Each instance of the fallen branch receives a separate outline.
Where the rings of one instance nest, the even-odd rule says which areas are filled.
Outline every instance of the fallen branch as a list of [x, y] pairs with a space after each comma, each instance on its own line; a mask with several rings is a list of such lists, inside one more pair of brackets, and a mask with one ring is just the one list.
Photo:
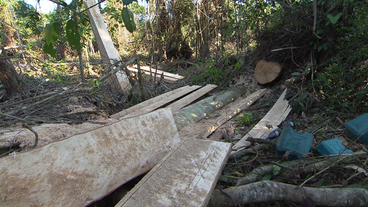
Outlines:
[[105, 80], [119, 71], [122, 70], [130, 64], [134, 62], [137, 58], [138, 57], [135, 57], [131, 59], [125, 63], [120, 65], [112, 70], [112, 71], [108, 73], [99, 79], [101, 82]]
[[258, 202], [262, 202], [279, 200], [290, 201], [298, 203], [308, 204], [310, 206], [368, 206], [368, 190], [357, 188], [314, 188], [308, 187], [298, 188], [297, 186], [270, 181], [262, 181], [260, 182], [254, 183], [247, 185], [235, 187], [231, 187], [221, 191], [217, 190], [214, 191], [209, 202], [208, 207], [214, 206], [219, 207], [224, 207], [242, 205]]

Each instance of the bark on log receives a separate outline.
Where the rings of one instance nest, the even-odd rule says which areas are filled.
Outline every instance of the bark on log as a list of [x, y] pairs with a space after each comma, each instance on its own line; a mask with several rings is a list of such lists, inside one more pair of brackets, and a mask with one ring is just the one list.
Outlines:
[[254, 74], [255, 78], [256, 79], [258, 83], [263, 84], [271, 83], [273, 81], [281, 74], [281, 68], [279, 64], [272, 62], [267, 62], [263, 60], [260, 60], [257, 64]]
[[300, 188], [294, 185], [286, 184], [270, 181], [263, 181], [254, 183], [247, 185], [235, 187], [231, 187], [221, 191], [217, 190], [214, 191], [209, 202], [208, 207], [214, 206], [219, 207], [223, 207], [243, 205], [258, 202], [262, 202], [280, 200], [291, 201], [310, 206], [368, 206], [368, 190], [356, 188], [318, 188], [304, 187]]

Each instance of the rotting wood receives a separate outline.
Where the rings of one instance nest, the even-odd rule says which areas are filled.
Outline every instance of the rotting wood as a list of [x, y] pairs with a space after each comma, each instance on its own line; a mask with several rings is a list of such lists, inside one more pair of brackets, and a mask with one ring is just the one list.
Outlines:
[[218, 86], [210, 84], [209, 84], [205, 86], [192, 93], [177, 101], [173, 103], [168, 106], [167, 107], [171, 109], [173, 113], [177, 112], [180, 109], [191, 103], [200, 97], [204, 95]]
[[230, 153], [233, 154], [250, 145], [251, 144], [247, 141], [248, 137], [258, 138], [262, 138], [265, 139], [268, 137], [269, 133], [276, 129], [279, 124], [287, 117], [291, 110], [291, 107], [288, 102], [285, 98], [287, 90], [286, 88], [274, 105], [267, 114], [263, 117], [261, 121], [258, 122], [256, 126], [251, 129], [242, 139], [233, 146], [233, 151]]
[[0, 206], [27, 206], [31, 205], [40, 206], [85, 206], [99, 199], [131, 179], [148, 171], [157, 163], [172, 149], [181, 142], [170, 109], [163, 109], [142, 116], [129, 119], [125, 119], [91, 131], [73, 136], [65, 140], [53, 143], [43, 147], [27, 152], [16, 154], [2, 158], [0, 168]]
[[[114, 69], [113, 65], [117, 62], [121, 61], [120, 57], [116, 49], [113, 44], [111, 37], [108, 32], [107, 28], [105, 24], [102, 16], [96, 4], [95, 0], [84, 0], [84, 4], [86, 8], [89, 19], [92, 27], [101, 56], [101, 58], [105, 66], [107, 66], [106, 71], [107, 73]], [[124, 71], [120, 70], [108, 79], [109, 80], [111, 87], [118, 91], [122, 91], [129, 92], [131, 86], [127, 76]]]
[[180, 129], [192, 123], [194, 123], [206, 117], [207, 114], [210, 113], [236, 99], [240, 96], [246, 92], [246, 87], [238, 85], [232, 89], [213, 96], [209, 97], [189, 106], [184, 108], [173, 114], [174, 116], [175, 122], [179, 129]]
[[130, 206], [160, 206], [164, 207], [179, 206], [206, 206], [206, 205], [226, 162], [231, 147], [230, 143], [215, 142], [208, 140], [186, 139], [179, 145], [177, 149], [173, 150], [168, 154], [131, 190], [115, 207]]
[[188, 93], [200, 87], [195, 85], [193, 86], [185, 86], [163, 94], [152, 98], [140, 103], [133, 106], [127, 109], [125, 109], [115, 114], [111, 115], [111, 118], [117, 119], [121, 119], [123, 117], [127, 115], [135, 112], [152, 104], [159, 101], [169, 97], [178, 93], [183, 93], [181, 92], [185, 91]]
[[248, 107], [252, 104], [269, 91], [270, 90], [265, 89], [261, 89], [247, 97], [237, 104], [228, 110], [213, 121], [215, 123], [209, 128], [207, 128], [205, 132], [201, 135], [200, 134], [200, 138], [206, 138], [212, 134], [215, 131], [223, 124], [235, 116], [243, 110]]

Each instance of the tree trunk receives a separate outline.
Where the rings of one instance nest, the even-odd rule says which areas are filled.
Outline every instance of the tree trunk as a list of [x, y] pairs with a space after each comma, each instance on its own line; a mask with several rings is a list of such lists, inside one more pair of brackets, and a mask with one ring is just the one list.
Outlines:
[[207, 16], [205, 15], [209, 9], [209, 4], [211, 3], [207, 0], [206, 0], [201, 3], [202, 11], [199, 16], [199, 22], [200, 28], [199, 26], [200, 38], [200, 47], [199, 51], [200, 53], [200, 57], [203, 59], [209, 58], [210, 57], [209, 42], [209, 22]]
[[59, 28], [59, 39], [57, 47], [57, 60], [61, 60], [65, 59], [65, 52], [64, 48], [63, 41], [62, 42], [63, 38], [62, 31], [63, 31], [62, 26], [62, 21], [60, 12], [61, 8], [61, 7], [59, 4], [57, 7], [57, 12]]
[[0, 56], [0, 79], [5, 88], [7, 93], [9, 97], [13, 97], [15, 94], [20, 92], [21, 91], [21, 87], [20, 86], [22, 82], [22, 80], [18, 73], [16, 71], [14, 66], [11, 61], [7, 58], [5, 50], [4, 49], [2, 50], [3, 56]]

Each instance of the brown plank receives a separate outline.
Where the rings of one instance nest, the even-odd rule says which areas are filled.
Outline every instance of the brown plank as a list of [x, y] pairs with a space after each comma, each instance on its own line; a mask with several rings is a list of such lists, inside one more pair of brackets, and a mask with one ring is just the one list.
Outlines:
[[154, 103], [162, 100], [174, 95], [178, 93], [189, 93], [194, 90], [200, 87], [201, 86], [185, 86], [174, 90], [155, 97], [135, 105], [127, 109], [125, 109], [113, 115], [111, 115], [111, 118], [120, 119], [125, 116], [129, 114], [133, 113]]
[[188, 105], [200, 97], [204, 95], [218, 86], [210, 84], [209, 84], [204, 87], [203, 87], [192, 93], [173, 103], [168, 106], [172, 111], [173, 113], [186, 106], [187, 105]]
[[100, 198], [131, 179], [148, 171], [181, 142], [170, 109], [163, 109], [142, 116], [124, 120], [81, 134], [76, 135], [62, 141], [56, 142], [34, 150], [1, 158], [0, 172], [0, 206], [85, 206]]
[[291, 110], [291, 106], [289, 104], [287, 100], [285, 100], [285, 97], [287, 90], [286, 88], [274, 105], [266, 115], [258, 122], [256, 126], [252, 129], [238, 142], [233, 146], [233, 151], [230, 153], [233, 154], [242, 149], [249, 146], [251, 144], [247, 141], [246, 141], [249, 137], [266, 139], [271, 132], [276, 129], [279, 124], [287, 117]]
[[265, 89], [261, 89], [250, 95], [232, 107], [227, 110], [214, 120], [210, 120], [212, 124], [213, 123], [214, 123], [211, 127], [207, 128], [205, 132], [199, 137], [204, 138], [206, 138], [212, 134], [215, 131], [223, 124], [251, 105], [252, 104], [269, 91], [270, 90]]
[[186, 139], [180, 144], [178, 148], [174, 150], [163, 158], [128, 194], [116, 205], [116, 207], [145, 206], [158, 206], [162, 207], [183, 206], [206, 206], [206, 205], [224, 166], [231, 148], [231, 143], [216, 142], [208, 140]]

